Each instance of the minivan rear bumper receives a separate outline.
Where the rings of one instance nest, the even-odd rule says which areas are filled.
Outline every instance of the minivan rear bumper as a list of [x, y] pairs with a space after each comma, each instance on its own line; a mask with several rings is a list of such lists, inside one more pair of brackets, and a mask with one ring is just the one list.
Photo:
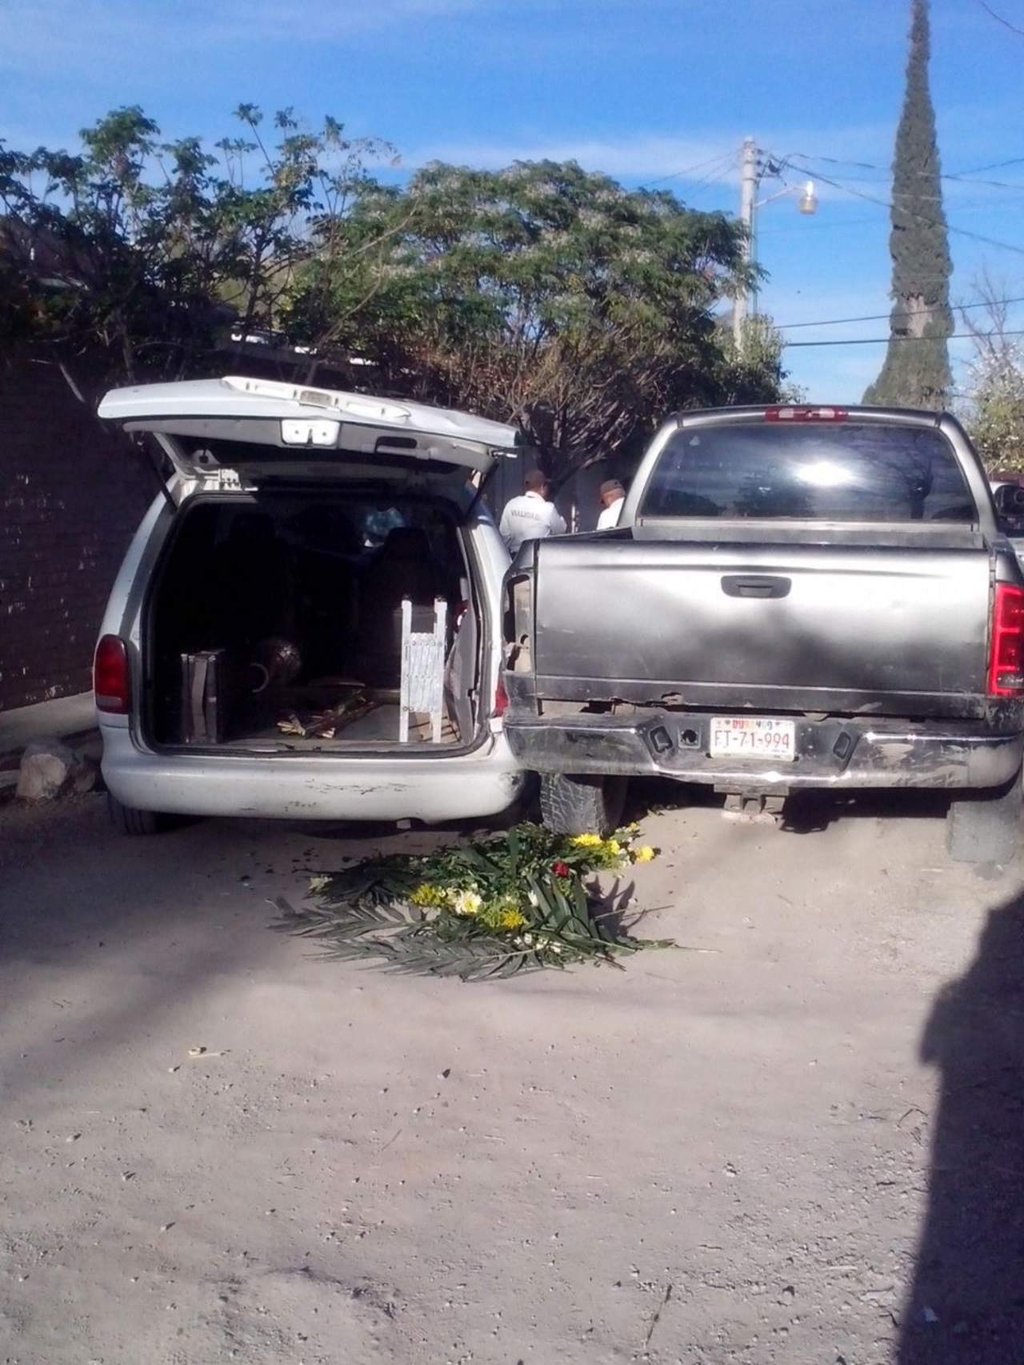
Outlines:
[[388, 757], [293, 754], [157, 753], [138, 749], [127, 725], [108, 721], [100, 726], [103, 739], [102, 773], [108, 789], [121, 804], [138, 809], [199, 816], [235, 816], [277, 819], [368, 821], [409, 819], [436, 823], [495, 814], [507, 809], [520, 794], [525, 778], [501, 734], [493, 735], [475, 751], [457, 756]]
[[646, 712], [642, 718], [582, 714], [570, 717], [517, 717], [512, 711], [505, 716], [505, 732], [513, 754], [525, 768], [544, 773], [670, 777], [680, 781], [713, 785], [723, 790], [785, 793], [801, 789], [918, 788], [984, 789], [1008, 783], [1021, 770], [1024, 736], [1019, 729], [997, 734], [982, 721], [908, 722], [896, 719], [827, 717], [822, 719], [795, 717], [796, 760], [713, 758], [708, 754], [708, 713]]

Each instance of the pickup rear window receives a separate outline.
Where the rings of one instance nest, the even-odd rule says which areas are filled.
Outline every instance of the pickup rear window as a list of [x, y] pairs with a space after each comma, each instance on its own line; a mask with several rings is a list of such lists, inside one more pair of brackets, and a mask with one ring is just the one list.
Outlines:
[[671, 437], [656, 464], [638, 514], [642, 517], [681, 518], [743, 518], [854, 522], [943, 521], [969, 523], [976, 520], [976, 506], [952, 447], [938, 430], [872, 423], [818, 423], [796, 426], [761, 422], [679, 430]]

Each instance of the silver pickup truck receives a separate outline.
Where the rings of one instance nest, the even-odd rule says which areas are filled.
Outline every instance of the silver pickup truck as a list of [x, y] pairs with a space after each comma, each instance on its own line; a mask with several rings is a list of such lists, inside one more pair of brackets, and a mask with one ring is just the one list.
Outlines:
[[787, 796], [802, 789], [939, 788], [951, 793], [947, 840], [954, 859], [1005, 862], [1014, 855], [1020, 821], [1024, 740], [1024, 577], [1001, 527], [981, 464], [961, 426], [950, 415], [903, 410], [787, 406], [690, 411], [666, 421], [646, 452], [615, 530], [525, 543], [505, 583], [505, 734], [522, 766], [541, 773], [543, 818], [563, 833], [607, 829], [617, 821], [627, 778], [649, 774], [712, 786], [736, 807], [779, 810]]

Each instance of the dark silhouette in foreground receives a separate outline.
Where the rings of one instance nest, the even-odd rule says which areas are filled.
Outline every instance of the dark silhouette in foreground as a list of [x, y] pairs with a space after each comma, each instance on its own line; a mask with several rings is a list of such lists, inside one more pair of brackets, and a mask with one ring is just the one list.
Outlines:
[[1024, 898], [991, 911], [969, 971], [939, 994], [922, 1038], [921, 1059], [939, 1069], [941, 1081], [929, 1183], [929, 1200], [912, 1284], [902, 1319], [898, 1365], [1009, 1365], [1024, 1361]]

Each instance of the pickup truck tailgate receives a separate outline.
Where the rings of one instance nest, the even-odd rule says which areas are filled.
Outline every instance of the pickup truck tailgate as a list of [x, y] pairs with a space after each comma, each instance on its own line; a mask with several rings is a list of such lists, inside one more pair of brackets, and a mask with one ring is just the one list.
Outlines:
[[590, 537], [556, 539], [537, 544], [534, 665], [537, 697], [801, 711], [975, 715], [986, 688], [992, 561], [982, 537], [968, 534], [959, 546], [753, 545], [606, 538], [598, 554]]

